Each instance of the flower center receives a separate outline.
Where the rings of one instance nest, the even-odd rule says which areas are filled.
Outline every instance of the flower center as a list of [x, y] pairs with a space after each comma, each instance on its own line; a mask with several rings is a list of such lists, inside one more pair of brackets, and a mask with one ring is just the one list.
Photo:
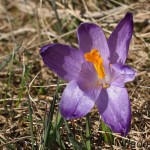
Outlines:
[[84, 57], [86, 60], [87, 61], [93, 63], [95, 69], [98, 75], [98, 78], [102, 80], [103, 79], [105, 78], [105, 70], [103, 64], [103, 60], [100, 55], [99, 51], [96, 49], [92, 49], [89, 53], [85, 53], [84, 56]]

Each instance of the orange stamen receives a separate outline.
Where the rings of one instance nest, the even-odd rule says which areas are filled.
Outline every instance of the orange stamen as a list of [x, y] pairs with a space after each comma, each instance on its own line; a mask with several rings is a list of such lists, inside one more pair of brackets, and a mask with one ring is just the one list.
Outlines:
[[93, 63], [94, 66], [99, 78], [102, 79], [106, 78], [105, 77], [105, 72], [103, 64], [103, 60], [100, 55], [99, 51], [96, 49], [92, 49], [89, 53], [85, 53], [84, 56], [84, 57], [86, 60], [87, 61]]

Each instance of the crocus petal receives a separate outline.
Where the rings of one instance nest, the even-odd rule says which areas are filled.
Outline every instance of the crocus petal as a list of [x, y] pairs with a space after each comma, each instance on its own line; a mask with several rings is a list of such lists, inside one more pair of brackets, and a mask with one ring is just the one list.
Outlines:
[[103, 62], [108, 64], [110, 62], [107, 62], [109, 57], [109, 50], [107, 42], [104, 34], [102, 30], [98, 25], [90, 23], [82, 23], [78, 28], [77, 35], [79, 44], [79, 48], [83, 51], [83, 54], [91, 51], [92, 49], [96, 49], [100, 51], [101, 58], [102, 57], [105, 61]]
[[134, 70], [130, 67], [126, 65], [117, 64], [113, 64], [111, 65], [112, 71], [112, 78], [111, 85], [122, 87], [124, 87], [124, 84], [127, 82], [134, 80], [134, 79], [136, 75], [136, 71]]
[[78, 75], [81, 69], [82, 64], [84, 61], [79, 51], [80, 50], [78, 50], [67, 45], [57, 44], [48, 44], [50, 45], [43, 46], [41, 49], [40, 53], [42, 57], [45, 64], [59, 76], [64, 79], [70, 81], [76, 78], [77, 78]]
[[93, 64], [86, 62], [82, 64], [82, 66], [81, 70], [77, 79], [78, 84], [81, 90], [85, 91], [89, 90], [93, 88], [96, 88], [98, 85], [99, 81], [98, 76], [94, 68]]
[[99, 98], [98, 98], [96, 103], [100, 114], [101, 114], [103, 120], [112, 130], [112, 131], [120, 133], [125, 136], [128, 132], [130, 127], [131, 117], [130, 102], [128, 96], [128, 94], [126, 88], [122, 88], [113, 86], [110, 86], [110, 87], [106, 89], [102, 89], [100, 94]]
[[133, 17], [131, 13], [127, 13], [125, 16], [120, 22], [110, 36], [108, 40], [108, 44], [110, 51], [110, 63], [120, 63], [124, 64], [126, 60], [128, 53], [129, 46], [132, 35], [133, 29]]
[[67, 86], [64, 91], [62, 95], [62, 96], [59, 107], [61, 115], [66, 119], [70, 119], [79, 118], [85, 116], [93, 107], [98, 96], [98, 90], [96, 89], [92, 89], [87, 93], [86, 91], [82, 91], [79, 87], [76, 81], [71, 81]]

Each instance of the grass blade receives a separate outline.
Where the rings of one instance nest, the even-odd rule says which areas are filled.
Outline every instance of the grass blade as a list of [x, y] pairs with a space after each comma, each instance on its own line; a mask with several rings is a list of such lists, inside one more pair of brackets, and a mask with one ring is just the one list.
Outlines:
[[[9, 143], [7, 144], [6, 145], [7, 149], [10, 150], [16, 150], [16, 148], [12, 145]], [[8, 140], [4, 139], [5, 138], [0, 135], [0, 142], [4, 143], [2, 142], [7, 143]]]
[[71, 143], [72, 143], [73, 147], [74, 150], [75, 150], [76, 147], [77, 149], [78, 150], [83, 150], [82, 146], [83, 147], [79, 142], [77, 142], [74, 138], [74, 136], [70, 129], [66, 120], [64, 120], [66, 129], [68, 133], [68, 138]]
[[56, 0], [53, 0], [51, 1], [53, 9], [54, 10], [57, 21], [57, 26], [59, 34], [63, 33], [62, 32], [61, 26], [62, 27], [61, 23], [57, 10]]
[[58, 78], [57, 84], [56, 91], [54, 95], [53, 99], [49, 112], [47, 119], [44, 126], [45, 126], [44, 137], [44, 149], [49, 146], [50, 140], [49, 142], [50, 135], [54, 136], [54, 134], [50, 134], [50, 133], [52, 126], [52, 122], [55, 106], [57, 97], [59, 88], [59, 80]]
[[112, 145], [114, 140], [112, 133], [111, 135], [111, 130], [107, 125], [106, 126], [104, 122], [102, 122], [102, 130], [107, 133], [102, 134], [104, 135], [104, 141], [108, 144]]
[[32, 112], [32, 107], [30, 101], [30, 96], [28, 99], [28, 105], [29, 115], [30, 129], [31, 138], [32, 146], [32, 150], [34, 150], [34, 138], [33, 129], [33, 125]]

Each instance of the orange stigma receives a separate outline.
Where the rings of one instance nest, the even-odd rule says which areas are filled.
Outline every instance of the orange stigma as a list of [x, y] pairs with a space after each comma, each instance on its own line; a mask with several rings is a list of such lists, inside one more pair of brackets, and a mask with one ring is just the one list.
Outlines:
[[89, 62], [93, 63], [94, 66], [99, 78], [102, 79], [106, 78], [105, 77], [105, 72], [103, 64], [103, 60], [100, 55], [99, 51], [96, 49], [92, 49], [89, 53], [85, 53], [84, 55], [84, 59], [85, 58], [87, 62]]

